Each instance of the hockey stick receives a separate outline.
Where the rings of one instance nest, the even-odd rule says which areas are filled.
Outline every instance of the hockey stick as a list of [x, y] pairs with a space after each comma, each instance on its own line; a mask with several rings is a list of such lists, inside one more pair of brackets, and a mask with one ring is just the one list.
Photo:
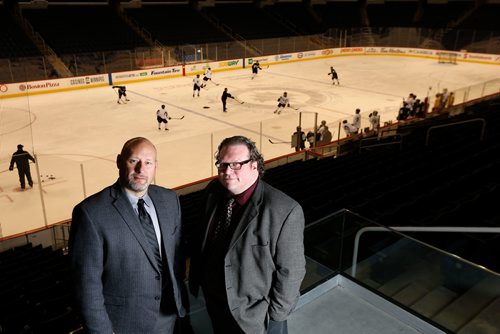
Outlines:
[[291, 109], [292, 107], [292, 109], [297, 111], [301, 108], [299, 107], [295, 108], [295, 107], [290, 106]]
[[180, 120], [184, 119], [185, 116], [183, 116], [179, 118], [174, 117], [170, 117], [170, 119], [173, 119]]
[[240, 100], [235, 97], [233, 97], [234, 100], [241, 104], [244, 104], [245, 102]]
[[274, 142], [270, 139], [268, 139], [271, 144], [291, 144], [291, 142], [285, 141], [278, 141]]

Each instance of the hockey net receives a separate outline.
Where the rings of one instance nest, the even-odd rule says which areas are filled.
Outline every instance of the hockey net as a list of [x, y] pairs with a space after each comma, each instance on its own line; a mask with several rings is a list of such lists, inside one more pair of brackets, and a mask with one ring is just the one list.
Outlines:
[[438, 63], [441, 64], [457, 64], [457, 54], [452, 52], [439, 52], [438, 55]]

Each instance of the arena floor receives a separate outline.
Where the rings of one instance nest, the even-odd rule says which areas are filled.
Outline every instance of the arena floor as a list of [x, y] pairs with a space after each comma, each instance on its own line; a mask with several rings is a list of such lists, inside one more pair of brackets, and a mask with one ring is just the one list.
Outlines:
[[[381, 117], [381, 123], [395, 119], [403, 98], [412, 92], [422, 99], [446, 88], [451, 91], [498, 78], [498, 66], [463, 63], [457, 65], [440, 64], [435, 60], [385, 56], [350, 56], [276, 65], [264, 70], [252, 81], [249, 69], [214, 73], [213, 80], [219, 86], [209, 83], [199, 97], [192, 98], [192, 76], [127, 85], [128, 104], [117, 104], [116, 92], [109, 87], [0, 100], [0, 238], [70, 218], [73, 206], [87, 196], [114, 182], [117, 177], [115, 159], [124, 142], [131, 137], [142, 136], [149, 138], [159, 149], [159, 162], [156, 183], [168, 187], [175, 187], [209, 177], [214, 173], [212, 158], [218, 144], [223, 138], [238, 134], [246, 135], [256, 141], [266, 159], [294, 152], [288, 143], [302, 112], [302, 127], [306, 131], [313, 128], [316, 114], [318, 122], [326, 119], [335, 140], [339, 134], [339, 123], [344, 119], [351, 121], [356, 107], [361, 109], [362, 127], [368, 126], [368, 114], [377, 109]], [[17, 172], [8, 172], [8, 164], [17, 144], [23, 144], [26, 150], [36, 154], [39, 163], [31, 166], [35, 184], [33, 189], [21, 192]], [[171, 119], [168, 131], [158, 130], [155, 111], [164, 103], [170, 116], [183, 119]], [[278, 98], [284, 91], [288, 92], [292, 108], [288, 108], [280, 115], [274, 114]], [[228, 113], [223, 113], [220, 98], [224, 87], [245, 104], [228, 100]], [[333, 85], [328, 74], [331, 65], [339, 74], [340, 86]]]

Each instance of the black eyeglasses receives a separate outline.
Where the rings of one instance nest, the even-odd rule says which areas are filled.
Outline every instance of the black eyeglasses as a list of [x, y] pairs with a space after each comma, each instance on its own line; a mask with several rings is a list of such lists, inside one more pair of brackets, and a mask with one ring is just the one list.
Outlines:
[[221, 163], [219, 162], [215, 163], [215, 167], [216, 166], [218, 170], [226, 170], [228, 167], [233, 170], [240, 170], [244, 164], [248, 164], [247, 163], [253, 160], [249, 159], [244, 161], [239, 162], [235, 162]]

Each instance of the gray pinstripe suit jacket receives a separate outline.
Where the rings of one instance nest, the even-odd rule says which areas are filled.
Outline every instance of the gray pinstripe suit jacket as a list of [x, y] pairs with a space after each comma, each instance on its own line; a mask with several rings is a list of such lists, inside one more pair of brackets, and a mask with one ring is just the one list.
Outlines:
[[[152, 184], [147, 191], [156, 209], [162, 236], [162, 241], [168, 266], [161, 274], [153, 254], [143, 233], [137, 216], [118, 182], [113, 185], [86, 199], [74, 208], [70, 237], [70, 257], [77, 301], [81, 309], [85, 324], [90, 333], [150, 333], [155, 325], [159, 312], [161, 302], [167, 298], [174, 299], [178, 315], [184, 316], [184, 310], [181, 300], [181, 288], [184, 264], [179, 248], [181, 237], [181, 217], [179, 199], [173, 191]], [[161, 275], [168, 275], [173, 286], [163, 290]], [[165, 291], [171, 292], [166, 295]]]

